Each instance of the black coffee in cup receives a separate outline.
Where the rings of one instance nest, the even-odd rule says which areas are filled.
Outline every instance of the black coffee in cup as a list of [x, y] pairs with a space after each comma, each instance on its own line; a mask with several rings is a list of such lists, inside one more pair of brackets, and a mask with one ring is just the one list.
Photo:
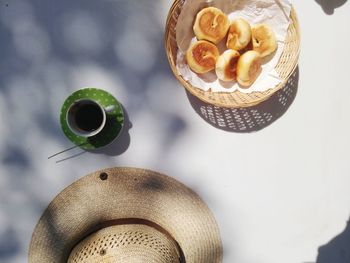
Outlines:
[[79, 136], [88, 137], [94, 136], [100, 132], [103, 128], [105, 124], [106, 120], [106, 113], [104, 108], [100, 104], [93, 100], [89, 99], [81, 99], [73, 103], [69, 109], [68, 108], [66, 119], [67, 117], [67, 122], [68, 126], [72, 132]]
[[75, 116], [75, 121], [77, 128], [81, 129], [83, 131], [89, 132], [97, 130], [101, 125], [103, 121], [103, 113], [101, 109], [97, 104], [89, 103], [84, 103], [80, 105], [77, 105]]

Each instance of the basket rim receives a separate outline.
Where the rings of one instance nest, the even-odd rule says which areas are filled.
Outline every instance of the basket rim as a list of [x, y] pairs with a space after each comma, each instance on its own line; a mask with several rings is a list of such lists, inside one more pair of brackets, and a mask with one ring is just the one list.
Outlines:
[[[269, 99], [276, 92], [284, 87], [290, 77], [298, 66], [299, 56], [301, 51], [300, 42], [301, 44], [300, 27], [299, 22], [296, 11], [292, 4], [291, 9], [290, 17], [293, 17], [293, 21], [290, 25], [294, 25], [297, 37], [297, 48], [295, 52], [295, 57], [290, 70], [286, 77], [282, 79], [282, 82], [274, 87], [261, 92], [255, 91], [248, 93], [244, 93], [237, 90], [233, 92], [215, 92], [205, 91], [197, 87], [193, 86], [185, 80], [182, 77], [177, 70], [176, 63], [173, 59], [171, 53], [167, 50], [167, 46], [169, 41], [170, 35], [169, 24], [170, 26], [171, 15], [174, 9], [177, 7], [180, 0], [175, 0], [169, 10], [166, 22], [165, 28], [164, 45], [166, 52], [169, 64], [173, 73], [175, 77], [189, 93], [204, 102], [208, 104], [220, 107], [227, 108], [244, 108], [254, 106], [260, 103]], [[263, 95], [261, 96], [257, 96], [248, 103], [234, 104], [230, 104], [218, 102], [212, 103], [214, 102], [204, 96], [198, 96], [195, 91], [202, 93], [223, 95], [234, 94], [234, 93], [238, 94]], [[178, 47], [175, 49], [178, 50]]]

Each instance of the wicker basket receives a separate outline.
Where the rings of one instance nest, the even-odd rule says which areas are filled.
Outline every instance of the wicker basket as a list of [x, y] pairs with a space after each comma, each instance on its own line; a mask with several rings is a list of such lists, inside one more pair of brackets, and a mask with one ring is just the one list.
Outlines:
[[239, 91], [231, 92], [208, 92], [195, 87], [183, 79], [176, 67], [176, 60], [178, 47], [176, 41], [176, 24], [185, 0], [175, 0], [169, 11], [166, 24], [165, 41], [165, 46], [169, 62], [172, 70], [175, 76], [190, 93], [207, 103], [220, 107], [233, 108], [238, 108], [254, 106], [267, 99], [277, 91], [283, 87], [294, 70], [296, 68], [300, 51], [300, 35], [299, 26], [295, 10], [293, 7], [290, 15], [291, 23], [288, 29], [283, 52], [279, 61], [276, 66], [276, 70], [282, 80], [282, 83], [263, 92], [259, 92], [243, 93]]

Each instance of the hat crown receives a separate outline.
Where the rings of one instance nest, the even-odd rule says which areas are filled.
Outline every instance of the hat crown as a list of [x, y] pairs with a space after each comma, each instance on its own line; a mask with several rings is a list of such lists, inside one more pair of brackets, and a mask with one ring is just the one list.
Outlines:
[[172, 238], [150, 226], [139, 224], [128, 224], [126, 225], [117, 225], [104, 228], [92, 234], [84, 239], [76, 245], [69, 256], [68, 263], [77, 263], [84, 262], [88, 263], [107, 262], [122, 262], [139, 263], [143, 262], [166, 263], [180, 263], [180, 258], [176, 243]]

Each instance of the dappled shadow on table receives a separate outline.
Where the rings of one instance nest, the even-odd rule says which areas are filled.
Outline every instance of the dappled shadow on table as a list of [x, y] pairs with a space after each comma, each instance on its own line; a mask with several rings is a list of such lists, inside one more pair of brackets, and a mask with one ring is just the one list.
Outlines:
[[[10, 228], [8, 229], [4, 229], [3, 233], [0, 232], [1, 233], [0, 237], [2, 237], [0, 240], [0, 260], [5, 260], [9, 258], [14, 254], [18, 253], [20, 249], [22, 249], [19, 241], [14, 229]], [[3, 262], [5, 261], [0, 261]]]
[[[70, 160], [68, 169], [63, 173], [58, 170], [52, 170], [52, 161], [47, 159], [48, 155], [72, 146], [69, 140], [65, 138], [60, 128], [59, 122], [60, 106], [73, 91], [87, 86], [105, 89], [117, 98], [125, 107], [127, 113], [135, 119], [141, 120], [145, 113], [154, 114], [152, 107], [157, 101], [166, 100], [151, 89], [160, 85], [164, 90], [177, 84], [173, 77], [168, 64], [163, 44], [164, 30], [164, 19], [160, 17], [168, 10], [167, 4], [160, 0], [128, 1], [64, 0], [57, 1], [53, 0], [6, 0], [0, 2], [0, 48], [2, 56], [0, 63], [0, 120], [3, 125], [0, 126], [0, 210], [0, 262], [15, 263], [27, 260], [27, 245], [36, 219], [55, 191], [79, 176], [79, 156], [83, 154], [115, 156], [125, 153], [132, 141], [129, 132], [132, 123], [125, 122], [125, 128], [119, 138], [109, 146], [93, 153], [87, 153], [78, 149], [56, 159], [64, 161]], [[165, 134], [164, 141], [158, 140], [153, 155], [161, 157], [168, 151], [169, 145], [187, 129], [186, 122], [180, 112], [157, 112], [157, 121], [151, 119], [150, 123], [161, 134]], [[119, 158], [98, 158], [104, 166], [119, 166]], [[92, 166], [91, 162], [85, 166]]]
[[244, 108], [233, 109], [214, 106], [200, 100], [188, 92], [187, 93], [188, 98], [193, 108], [199, 116], [211, 125], [219, 129], [231, 132], [246, 133], [257, 131], [262, 129], [270, 125], [284, 114], [293, 102], [297, 94], [299, 77], [299, 70], [298, 66], [289, 79], [284, 87], [273, 95], [267, 100], [255, 106]]

